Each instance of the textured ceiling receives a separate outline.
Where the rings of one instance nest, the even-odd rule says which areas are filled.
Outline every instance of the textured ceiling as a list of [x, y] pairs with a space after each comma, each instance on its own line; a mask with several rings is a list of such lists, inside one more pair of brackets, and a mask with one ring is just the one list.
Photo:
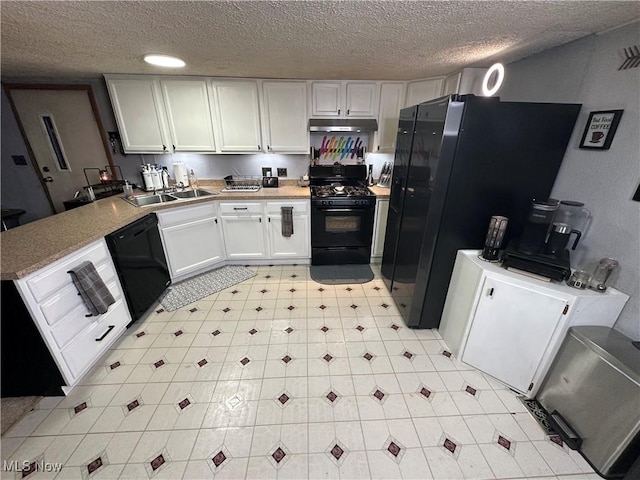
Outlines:
[[[4, 78], [35, 77], [56, 78], [97, 77], [104, 73], [175, 73], [191, 75], [273, 78], [328, 79], [413, 79], [448, 74], [466, 66], [488, 66], [496, 59], [507, 63], [582, 37], [627, 23], [640, 17], [640, 3], [633, 1], [516, 1], [218, 1], [214, 2], [68, 1], [1, 1], [1, 72]], [[145, 65], [141, 57], [147, 53], [163, 53], [179, 56], [187, 62], [187, 67], [177, 70], [160, 69]]]

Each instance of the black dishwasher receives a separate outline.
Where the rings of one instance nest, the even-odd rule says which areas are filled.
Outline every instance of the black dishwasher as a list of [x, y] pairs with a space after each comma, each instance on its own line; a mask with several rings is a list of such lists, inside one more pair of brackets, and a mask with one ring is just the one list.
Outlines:
[[171, 283], [168, 267], [159, 232], [157, 216], [152, 213], [120, 229], [105, 237], [117, 271], [132, 318], [132, 322], [127, 327], [140, 318], [159, 297]]

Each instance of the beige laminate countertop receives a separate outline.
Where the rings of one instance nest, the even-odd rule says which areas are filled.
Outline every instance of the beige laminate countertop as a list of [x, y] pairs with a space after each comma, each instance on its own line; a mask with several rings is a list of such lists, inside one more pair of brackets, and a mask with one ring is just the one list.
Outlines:
[[[243, 200], [310, 199], [310, 188], [293, 185], [285, 185], [278, 188], [263, 188], [254, 193], [226, 193], [194, 199], [186, 199], [143, 207], [136, 207], [125, 201], [122, 195], [113, 196], [11, 229], [0, 234], [1, 280], [14, 280], [24, 277], [142, 217], [154, 211], [212, 201]], [[223, 186], [218, 181], [207, 185], [201, 182], [200, 187], [212, 192], [219, 192]], [[147, 192], [135, 191], [140, 195]]]
[[390, 188], [381, 187], [377, 186], [369, 186], [371, 187], [367, 187], [374, 193], [375, 193], [378, 198], [384, 199], [388, 199], [390, 195]]

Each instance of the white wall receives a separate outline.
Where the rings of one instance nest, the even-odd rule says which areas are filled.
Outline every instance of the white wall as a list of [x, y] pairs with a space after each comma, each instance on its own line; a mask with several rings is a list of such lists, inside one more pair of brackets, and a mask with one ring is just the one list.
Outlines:
[[[593, 217], [590, 229], [576, 252], [572, 252], [572, 266], [592, 272], [598, 260], [603, 257], [611, 257], [620, 261], [620, 268], [611, 276], [611, 285], [630, 295], [630, 299], [615, 325], [617, 329], [636, 340], [640, 339], [640, 202], [633, 201], [632, 197], [640, 181], [640, 68], [617, 71], [623, 60], [623, 47], [640, 44], [640, 24], [636, 23], [598, 36], [591, 36], [508, 65], [505, 83], [499, 94], [502, 100], [581, 103], [583, 106], [552, 192], [552, 198], [581, 201], [592, 211]], [[578, 149], [589, 112], [608, 109], [623, 109], [624, 113], [610, 149], [604, 151]]]

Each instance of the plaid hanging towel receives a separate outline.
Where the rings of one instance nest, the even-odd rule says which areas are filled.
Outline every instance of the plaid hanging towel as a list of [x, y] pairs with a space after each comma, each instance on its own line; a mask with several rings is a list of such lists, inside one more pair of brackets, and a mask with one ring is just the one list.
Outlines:
[[92, 316], [96, 316], [107, 312], [109, 306], [115, 303], [115, 300], [96, 270], [92, 262], [86, 261], [68, 271], [72, 278], [73, 282]]
[[282, 221], [282, 236], [286, 237], [290, 237], [294, 234], [293, 227], [293, 207], [286, 207], [281, 207]]

